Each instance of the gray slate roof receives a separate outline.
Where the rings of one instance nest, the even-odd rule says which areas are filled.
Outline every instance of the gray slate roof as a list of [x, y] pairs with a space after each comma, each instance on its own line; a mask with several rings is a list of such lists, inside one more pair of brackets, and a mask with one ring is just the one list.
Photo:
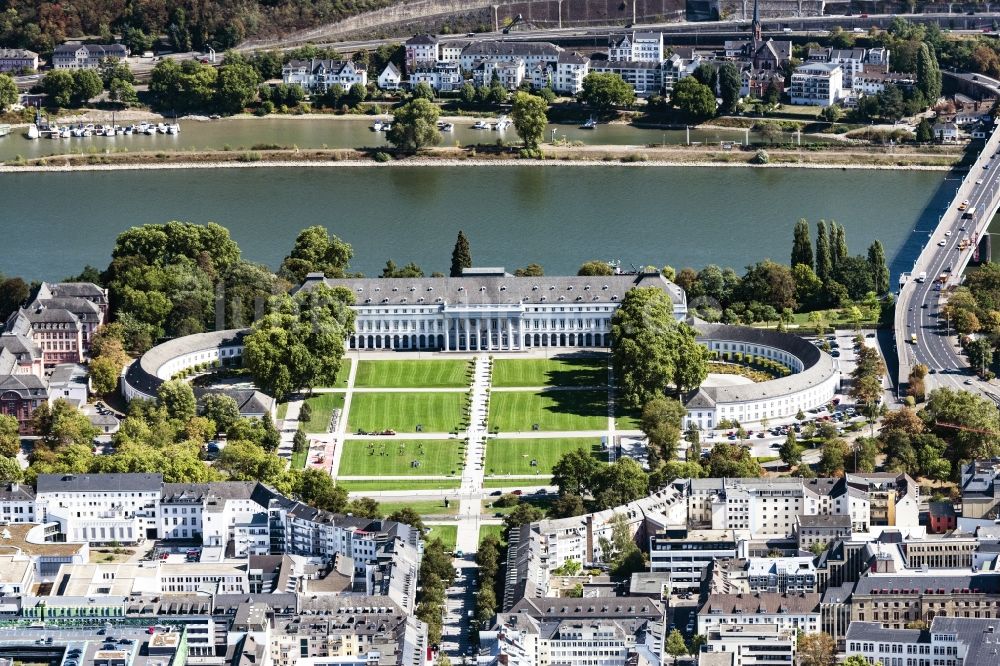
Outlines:
[[231, 329], [227, 330], [188, 335], [165, 342], [152, 348], [130, 365], [126, 373], [126, 380], [128, 384], [137, 388], [150, 395], [154, 395], [163, 380], [157, 376], [158, 371], [166, 362], [180, 355], [198, 351], [206, 351], [220, 348], [241, 346], [243, 337], [247, 334], [247, 329]]
[[918, 593], [926, 593], [931, 590], [935, 593], [943, 589], [945, 594], [951, 594], [954, 590], [975, 589], [982, 593], [993, 594], [1000, 594], [1000, 574], [988, 574], [948, 573], [950, 574], [914, 575], [867, 576], [860, 579], [854, 591], [855, 595], [870, 595], [876, 590], [914, 590]]
[[146, 492], [159, 491], [163, 485], [162, 474], [156, 473], [110, 473], [106, 474], [39, 474], [37, 479], [36, 488], [38, 494], [61, 492]]
[[30, 486], [20, 483], [15, 483], [8, 482], [0, 484], [0, 501], [34, 501], [35, 495]]
[[[604, 276], [544, 276], [540, 277], [484, 276], [453, 278], [366, 278], [324, 279], [328, 287], [345, 287], [354, 294], [357, 306], [374, 306], [390, 304], [463, 305], [529, 305], [536, 304], [557, 305], [561, 302], [568, 304], [619, 304], [627, 291], [636, 287], [657, 287], [666, 291], [675, 305], [686, 305], [686, 295], [680, 287], [664, 278], [658, 273]], [[309, 290], [324, 281], [319, 274], [311, 274], [299, 289]]]
[[43, 399], [47, 397], [47, 388], [45, 384], [41, 379], [34, 375], [6, 375], [0, 377], [0, 395], [10, 392], [15, 392], [23, 399], [35, 398], [36, 399]]
[[561, 51], [560, 47], [548, 42], [521, 42], [484, 41], [470, 43], [462, 52], [462, 57], [495, 57], [502, 56], [529, 57], [548, 56], [556, 59]]
[[885, 629], [881, 623], [854, 621], [849, 623], [846, 640], [912, 643], [918, 643], [925, 634], [920, 629]]
[[717, 611], [722, 614], [731, 614], [735, 612], [746, 614], [762, 613], [767, 614], [795, 614], [818, 613], [819, 607], [820, 595], [816, 593], [808, 593], [795, 595], [772, 593], [765, 592], [756, 594], [712, 594], [698, 612], [699, 616]]

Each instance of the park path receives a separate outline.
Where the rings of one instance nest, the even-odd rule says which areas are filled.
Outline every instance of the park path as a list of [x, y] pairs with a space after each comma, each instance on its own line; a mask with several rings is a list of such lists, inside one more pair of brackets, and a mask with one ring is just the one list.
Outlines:
[[344, 403], [333, 439], [333, 452], [328, 458], [330, 462], [330, 476], [336, 479], [344, 449], [345, 437], [353, 394], [353, 389], [359, 363], [359, 359], [355, 357], [352, 361], [345, 391]]
[[277, 453], [282, 458], [291, 462], [292, 455], [293, 439], [298, 426], [298, 421], [303, 400], [300, 398], [288, 402], [285, 417], [280, 424], [281, 432], [281, 439]]

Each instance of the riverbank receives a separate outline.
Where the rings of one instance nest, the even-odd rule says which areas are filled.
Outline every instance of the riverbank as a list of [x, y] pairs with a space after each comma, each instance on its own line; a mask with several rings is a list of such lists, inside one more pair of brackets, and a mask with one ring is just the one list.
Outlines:
[[425, 150], [418, 156], [385, 159], [389, 154], [372, 150], [332, 149], [302, 149], [274, 146], [260, 149], [236, 150], [117, 152], [60, 155], [34, 159], [9, 161], [0, 166], [0, 172], [141, 169], [230, 168], [296, 166], [367, 166], [410, 167], [414, 166], [545, 165], [718, 166], [774, 168], [876, 169], [947, 170], [957, 167], [962, 158], [962, 153], [921, 152], [913, 149], [831, 148], [820, 150], [778, 148], [767, 149], [767, 164], [760, 164], [756, 150], [724, 149], [717, 146], [572, 146], [547, 144], [542, 147], [543, 159], [520, 159], [513, 149], [438, 147]]

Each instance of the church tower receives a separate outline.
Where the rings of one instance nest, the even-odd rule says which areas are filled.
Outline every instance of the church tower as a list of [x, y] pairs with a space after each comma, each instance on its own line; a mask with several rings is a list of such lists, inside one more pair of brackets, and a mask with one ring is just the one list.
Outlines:
[[752, 24], [752, 39], [755, 44], [762, 42], [762, 32], [759, 11], [759, 0], [754, 0], [754, 4]]

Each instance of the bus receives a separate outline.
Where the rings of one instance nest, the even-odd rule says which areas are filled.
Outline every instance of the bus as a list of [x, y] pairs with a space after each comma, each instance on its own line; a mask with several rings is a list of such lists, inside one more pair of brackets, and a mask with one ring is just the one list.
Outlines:
[[911, 344], [916, 345], [917, 343], [917, 337], [916, 333], [911, 333], [910, 338], [910, 340]]
[[963, 214], [962, 219], [974, 219], [977, 208], [974, 205], [966, 210]]

